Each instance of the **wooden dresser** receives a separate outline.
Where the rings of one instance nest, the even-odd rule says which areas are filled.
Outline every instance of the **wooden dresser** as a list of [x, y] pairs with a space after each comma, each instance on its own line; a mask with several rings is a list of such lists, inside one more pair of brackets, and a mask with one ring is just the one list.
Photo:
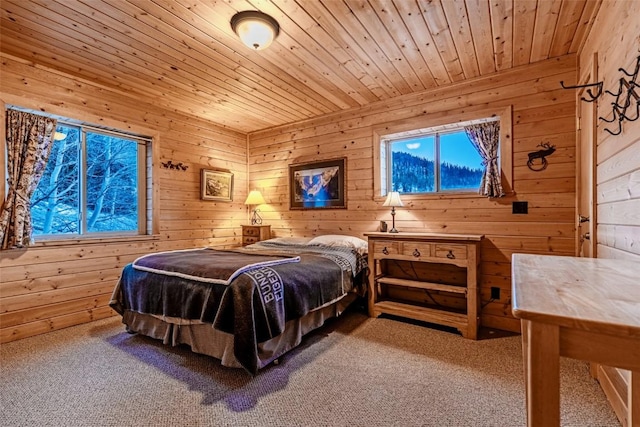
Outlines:
[[466, 338], [477, 339], [479, 323], [479, 301], [478, 271], [480, 263], [480, 253], [479, 246], [483, 235], [438, 234], [428, 233], [391, 233], [373, 232], [364, 234], [368, 237], [368, 260], [371, 271], [369, 279], [368, 308], [370, 316], [376, 317], [383, 313], [454, 327]]
[[248, 245], [264, 240], [269, 239], [271, 236], [270, 225], [242, 225], [242, 245], [244, 246]]

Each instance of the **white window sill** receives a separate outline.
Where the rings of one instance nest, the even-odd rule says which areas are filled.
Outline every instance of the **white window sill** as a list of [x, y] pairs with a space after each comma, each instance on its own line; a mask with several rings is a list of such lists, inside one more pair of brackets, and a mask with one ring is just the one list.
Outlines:
[[133, 242], [154, 241], [160, 239], [160, 235], [156, 234], [157, 235], [123, 235], [82, 237], [75, 236], [63, 237], [58, 236], [54, 237], [43, 237], [36, 239], [35, 243], [29, 246], [29, 248], [48, 247], [70, 246], [79, 245], [101, 244], [125, 242]]

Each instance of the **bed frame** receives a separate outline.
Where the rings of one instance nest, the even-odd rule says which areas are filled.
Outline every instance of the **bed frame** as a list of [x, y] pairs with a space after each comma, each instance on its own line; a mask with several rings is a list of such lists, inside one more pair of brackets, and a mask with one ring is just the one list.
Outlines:
[[[136, 333], [160, 340], [166, 345], [176, 346], [182, 344], [188, 345], [193, 352], [208, 355], [220, 360], [223, 366], [238, 368], [242, 367], [234, 355], [234, 338], [231, 334], [214, 329], [211, 324], [188, 322], [178, 319], [163, 319], [159, 316], [138, 313], [127, 311], [123, 317], [123, 322], [126, 326], [129, 333]], [[335, 302], [311, 311], [301, 318], [288, 321], [282, 334], [258, 345], [258, 351], [260, 370], [275, 361], [281, 356], [301, 343], [303, 336], [323, 325], [326, 320], [338, 316], [344, 312], [351, 303], [357, 299], [357, 293], [348, 293]]]

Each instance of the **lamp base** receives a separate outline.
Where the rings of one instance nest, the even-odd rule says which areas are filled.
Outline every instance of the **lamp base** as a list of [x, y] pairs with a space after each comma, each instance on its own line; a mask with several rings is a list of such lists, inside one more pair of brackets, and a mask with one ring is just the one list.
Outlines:
[[251, 218], [251, 225], [261, 225], [262, 223], [262, 219], [260, 215], [258, 213], [259, 209], [255, 209]]
[[392, 207], [391, 213], [392, 217], [392, 226], [390, 230], [389, 229], [389, 233], [398, 233], [398, 231], [395, 227], [395, 217], [396, 213], [395, 211], [395, 207]]

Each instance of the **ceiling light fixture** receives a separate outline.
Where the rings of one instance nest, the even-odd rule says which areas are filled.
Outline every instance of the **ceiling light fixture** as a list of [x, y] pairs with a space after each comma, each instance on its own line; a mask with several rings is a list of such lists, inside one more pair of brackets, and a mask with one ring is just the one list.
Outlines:
[[262, 50], [268, 47], [279, 34], [279, 24], [274, 18], [264, 13], [257, 11], [243, 11], [235, 14], [231, 19], [230, 23], [233, 30], [244, 44], [250, 48], [256, 50]]

